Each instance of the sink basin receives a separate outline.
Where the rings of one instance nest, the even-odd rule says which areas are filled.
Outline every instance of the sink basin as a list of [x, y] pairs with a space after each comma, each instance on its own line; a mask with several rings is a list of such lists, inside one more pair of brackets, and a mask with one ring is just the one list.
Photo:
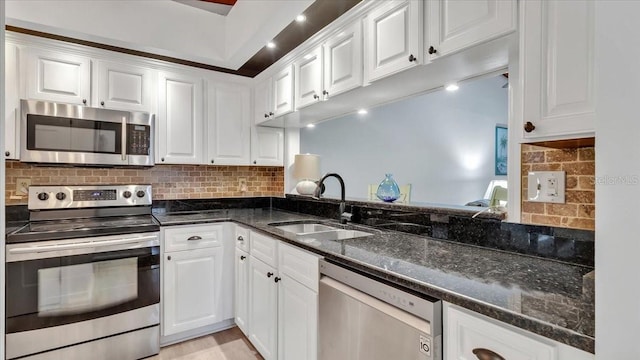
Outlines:
[[323, 231], [333, 230], [337, 230], [336, 228], [329, 226], [321, 224], [315, 223], [298, 223], [294, 224], [275, 226], [275, 227], [286, 232], [298, 234], [311, 233]]
[[333, 241], [350, 239], [369, 236], [373, 235], [373, 234], [362, 231], [357, 230], [339, 229], [331, 230], [310, 233], [296, 234], [296, 238], [301, 241], [306, 242], [310, 242], [316, 240], [333, 240]]
[[358, 230], [342, 229], [318, 223], [310, 222], [302, 222], [298, 223], [290, 223], [282, 225], [272, 224], [271, 225], [295, 237], [298, 241], [309, 243], [322, 240], [331, 240], [336, 241], [368, 236], [374, 235], [370, 233]]

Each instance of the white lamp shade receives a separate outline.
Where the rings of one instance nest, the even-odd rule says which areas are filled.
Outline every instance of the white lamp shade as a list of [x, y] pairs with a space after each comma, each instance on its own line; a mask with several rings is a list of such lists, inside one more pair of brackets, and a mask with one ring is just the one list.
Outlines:
[[317, 180], [321, 177], [320, 170], [320, 158], [318, 155], [310, 154], [299, 154], [295, 156], [293, 174], [293, 178], [301, 180]]

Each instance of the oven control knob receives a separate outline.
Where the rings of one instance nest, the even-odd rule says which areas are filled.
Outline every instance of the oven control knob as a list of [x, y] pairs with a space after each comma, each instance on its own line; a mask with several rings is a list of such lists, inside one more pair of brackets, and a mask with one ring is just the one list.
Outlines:
[[123, 197], [127, 199], [131, 197], [132, 195], [133, 194], [129, 191], [124, 191], [123, 193]]
[[145, 192], [141, 190], [139, 190], [139, 192], [138, 190], [136, 194], [137, 196], [137, 197], [141, 198], [145, 196]]
[[66, 198], [66, 194], [62, 192], [58, 192], [56, 195], [56, 199], [61, 201], [65, 199]]
[[48, 193], [46, 193], [42, 192], [44, 193], [39, 193], [37, 196], [38, 199], [42, 201], [44, 201], [48, 200], [49, 196]]

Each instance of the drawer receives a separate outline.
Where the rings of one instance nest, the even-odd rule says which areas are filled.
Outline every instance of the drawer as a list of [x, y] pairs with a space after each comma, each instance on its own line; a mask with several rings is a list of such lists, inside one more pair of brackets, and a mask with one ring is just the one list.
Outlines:
[[450, 359], [478, 359], [477, 353], [490, 351], [497, 354], [508, 360], [558, 360], [557, 350], [552, 341], [547, 341], [536, 335], [499, 322], [495, 320], [451, 304], [445, 303], [443, 308], [444, 332], [443, 337], [446, 357]]
[[236, 247], [248, 253], [250, 250], [250, 233], [251, 233], [249, 229], [236, 225], [235, 237]]
[[277, 269], [277, 247], [278, 241], [275, 239], [255, 232], [251, 232], [250, 238], [251, 242], [250, 247], [251, 249], [250, 254], [267, 264]]
[[306, 251], [284, 243], [280, 243], [278, 247], [278, 257], [279, 273], [284, 274], [299, 282], [314, 291], [318, 293], [319, 275], [319, 259], [322, 257]]
[[179, 226], [162, 229], [164, 245], [164, 252], [168, 252], [213, 247], [222, 246], [223, 232], [223, 225], [189, 225], [185, 226]]

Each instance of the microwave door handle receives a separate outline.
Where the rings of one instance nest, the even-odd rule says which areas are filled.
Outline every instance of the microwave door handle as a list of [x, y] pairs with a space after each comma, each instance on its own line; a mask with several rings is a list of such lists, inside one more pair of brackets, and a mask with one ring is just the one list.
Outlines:
[[17, 254], [36, 253], [56, 251], [67, 250], [71, 250], [102, 247], [135, 243], [145, 243], [148, 241], [157, 240], [157, 236], [146, 236], [144, 237], [140, 237], [124, 239], [120, 239], [101, 241], [90, 241], [78, 243], [39, 246], [19, 248], [14, 248], [9, 250], [9, 254]]
[[126, 155], [127, 147], [127, 143], [126, 145], [127, 139], [127, 122], [126, 117], [122, 117], [122, 135], [121, 148], [122, 160], [125, 161], [127, 160], [127, 153]]

